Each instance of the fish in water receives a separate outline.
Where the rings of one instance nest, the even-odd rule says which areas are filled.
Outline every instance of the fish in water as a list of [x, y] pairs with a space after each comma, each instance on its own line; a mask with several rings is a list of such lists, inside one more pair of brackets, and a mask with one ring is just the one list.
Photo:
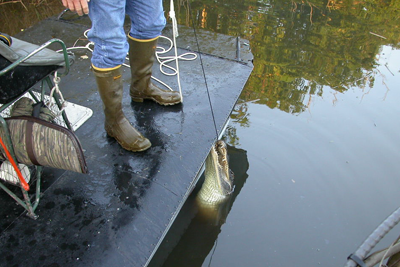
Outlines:
[[201, 188], [197, 196], [197, 202], [201, 202], [202, 206], [221, 204], [233, 191], [233, 174], [230, 170], [229, 167], [227, 151], [227, 146], [224, 141], [218, 140], [212, 147], [209, 154], [206, 159], [205, 166], [205, 179]]

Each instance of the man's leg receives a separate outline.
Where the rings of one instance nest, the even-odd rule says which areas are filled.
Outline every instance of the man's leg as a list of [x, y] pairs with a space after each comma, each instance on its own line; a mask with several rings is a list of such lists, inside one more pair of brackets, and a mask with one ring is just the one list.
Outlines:
[[150, 99], [162, 105], [173, 105], [181, 102], [180, 94], [176, 91], [164, 90], [155, 85], [151, 82], [152, 68], [155, 58], [155, 50], [157, 43], [158, 36], [160, 36], [166, 22], [161, 0], [127, 0], [126, 11], [131, 19], [131, 28], [128, 36], [129, 48], [129, 57], [131, 69], [132, 79], [130, 90], [130, 94], [133, 101], [141, 102], [145, 99]]

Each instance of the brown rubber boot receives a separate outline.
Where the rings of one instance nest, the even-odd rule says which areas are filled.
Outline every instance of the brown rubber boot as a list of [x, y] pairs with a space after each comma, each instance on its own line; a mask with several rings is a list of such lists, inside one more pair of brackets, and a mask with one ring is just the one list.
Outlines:
[[128, 35], [129, 47], [129, 59], [131, 68], [132, 80], [130, 90], [130, 94], [134, 102], [143, 102], [144, 99], [149, 99], [154, 101], [161, 105], [173, 105], [181, 102], [181, 98], [179, 92], [162, 89], [155, 85], [151, 82], [152, 68], [155, 58], [155, 51], [158, 37], [150, 40], [143, 40], [135, 39]]
[[142, 135], [132, 126], [123, 113], [122, 108], [123, 85], [121, 72], [119, 67], [109, 70], [98, 69], [93, 67], [93, 71], [95, 75], [101, 100], [102, 98], [105, 117], [105, 129], [108, 135], [116, 139], [117, 141], [124, 149], [135, 152], [147, 150], [151, 145], [150, 141]]

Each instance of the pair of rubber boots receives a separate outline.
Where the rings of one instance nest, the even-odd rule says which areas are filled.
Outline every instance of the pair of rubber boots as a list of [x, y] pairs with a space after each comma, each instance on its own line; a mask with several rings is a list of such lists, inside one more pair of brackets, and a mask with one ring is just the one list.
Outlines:
[[[121, 65], [115, 68], [104, 70], [103, 69], [93, 68], [101, 99], [102, 98], [105, 117], [105, 129], [108, 135], [116, 139], [117, 141], [124, 149], [136, 152], [143, 151], [151, 147], [151, 142], [132, 126], [129, 121], [125, 116], [122, 110], [123, 84], [121, 70]], [[131, 101], [142, 102], [146, 99], [152, 100], [161, 105], [173, 105], [181, 102], [181, 98], [179, 93], [175, 91], [164, 90], [158, 87], [151, 82], [152, 68], [155, 58], [155, 51], [157, 43], [157, 39], [145, 40], [138, 40], [134, 39], [129, 36], [128, 41], [130, 46], [129, 51], [129, 59], [130, 63], [132, 80], [130, 90]]]

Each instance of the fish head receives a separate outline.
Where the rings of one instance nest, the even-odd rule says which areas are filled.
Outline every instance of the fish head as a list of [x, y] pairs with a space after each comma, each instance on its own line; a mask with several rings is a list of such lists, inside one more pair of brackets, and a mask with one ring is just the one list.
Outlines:
[[220, 193], [225, 196], [231, 194], [233, 190], [233, 174], [230, 169], [228, 160], [227, 146], [225, 142], [221, 140], [218, 140], [213, 147], [212, 151], [213, 151], [215, 159], [215, 162], [217, 166], [217, 170], [218, 176], [217, 174], [218, 183], [220, 187]]

